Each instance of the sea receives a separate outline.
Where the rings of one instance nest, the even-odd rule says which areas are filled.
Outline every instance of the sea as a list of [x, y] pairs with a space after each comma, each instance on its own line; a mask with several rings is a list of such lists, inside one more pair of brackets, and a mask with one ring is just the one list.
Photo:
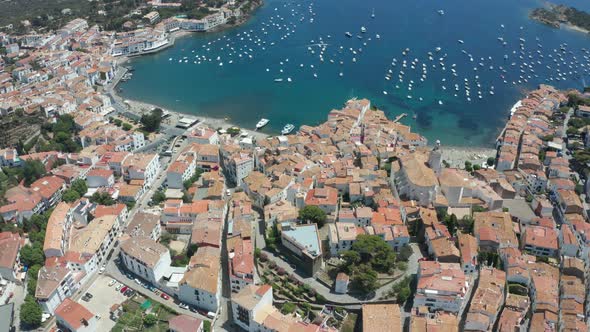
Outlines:
[[[403, 113], [408, 115], [400, 121], [432, 141], [440, 140], [443, 145], [464, 146], [492, 146], [515, 102], [543, 82], [561, 88], [582, 88], [590, 83], [590, 35], [567, 28], [555, 29], [528, 19], [530, 9], [545, 5], [543, 1], [529, 0], [445, 0], [304, 0], [300, 1], [267, 0], [244, 25], [213, 33], [196, 33], [177, 39], [174, 46], [155, 54], [134, 58], [127, 64], [135, 69], [132, 79], [119, 85], [122, 98], [143, 101], [188, 114], [225, 119], [242, 127], [253, 128], [262, 117], [271, 120], [263, 131], [276, 135], [285, 124], [315, 125], [325, 121], [330, 110], [341, 108], [349, 98], [366, 98], [392, 118]], [[561, 0], [560, 3], [590, 11], [588, 0]]]

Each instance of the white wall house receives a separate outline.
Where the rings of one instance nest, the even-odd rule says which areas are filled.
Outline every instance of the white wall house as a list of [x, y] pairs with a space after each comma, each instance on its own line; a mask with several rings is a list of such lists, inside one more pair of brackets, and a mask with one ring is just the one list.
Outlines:
[[142, 237], [133, 237], [121, 243], [121, 252], [120, 250], [121, 260], [125, 267], [141, 278], [150, 282], [156, 285], [171, 265], [171, 258], [168, 249], [150, 238], [144, 236]]

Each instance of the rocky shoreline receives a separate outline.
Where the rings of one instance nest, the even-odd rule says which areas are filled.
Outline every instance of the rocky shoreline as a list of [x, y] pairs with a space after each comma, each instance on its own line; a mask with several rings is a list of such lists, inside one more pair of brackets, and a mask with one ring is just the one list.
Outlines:
[[[529, 15], [529, 18], [538, 22], [558, 29], [563, 26], [569, 29], [585, 33], [590, 33], [589, 29], [587, 27], [590, 23], [590, 14], [576, 9], [572, 7], [568, 7], [563, 5], [557, 5], [549, 3], [547, 8], [537, 8], [531, 11]], [[588, 20], [583, 22], [585, 26], [580, 26], [579, 24], [571, 21], [575, 19], [578, 22], [582, 20]], [[580, 16], [586, 17], [581, 20]]]

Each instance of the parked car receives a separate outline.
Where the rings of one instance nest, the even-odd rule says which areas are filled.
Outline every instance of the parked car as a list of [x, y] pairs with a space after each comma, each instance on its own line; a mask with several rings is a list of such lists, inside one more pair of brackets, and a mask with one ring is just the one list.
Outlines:
[[111, 280], [108, 284], [109, 287], [113, 286], [116, 282], [116, 280], [115, 279], [111, 279]]
[[124, 293], [125, 296], [130, 297], [133, 295], [134, 291], [131, 289], [127, 289]]
[[116, 288], [116, 291], [120, 291], [123, 287], [124, 285], [123, 284], [119, 284]]
[[86, 292], [84, 296], [88, 297], [90, 299], [94, 296], [92, 294], [87, 292], [87, 294]]
[[183, 303], [179, 303], [178, 306], [183, 309], [188, 310], [189, 308], [189, 306], [188, 305]]
[[161, 293], [160, 297], [166, 300], [168, 300], [170, 297], [165, 293]]
[[105, 272], [106, 268], [104, 266], [99, 269], [99, 274], [103, 274]]
[[121, 293], [125, 293], [125, 290], [126, 292], [129, 288], [130, 287], [127, 286], [123, 287], [120, 291]]

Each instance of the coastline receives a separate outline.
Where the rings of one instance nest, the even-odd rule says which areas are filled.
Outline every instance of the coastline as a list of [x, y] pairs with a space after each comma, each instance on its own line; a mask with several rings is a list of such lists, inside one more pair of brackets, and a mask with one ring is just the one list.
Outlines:
[[[191, 128], [207, 125], [214, 129], [227, 129], [233, 127], [239, 128], [244, 132], [248, 133], [248, 135], [259, 139], [264, 139], [274, 135], [242, 127], [236, 124], [232, 123], [225, 119], [195, 115], [196, 114], [187, 114], [154, 104], [130, 99], [123, 99], [114, 89], [111, 94], [115, 98], [117, 102], [127, 106], [127, 110], [132, 113], [136, 114], [140, 116], [151, 111], [153, 108], [159, 108], [168, 113], [170, 116], [163, 120], [163, 123], [170, 126], [176, 126], [180, 118], [185, 117], [192, 118], [200, 121]], [[115, 86], [115, 88], [118, 84], [118, 81]]]

